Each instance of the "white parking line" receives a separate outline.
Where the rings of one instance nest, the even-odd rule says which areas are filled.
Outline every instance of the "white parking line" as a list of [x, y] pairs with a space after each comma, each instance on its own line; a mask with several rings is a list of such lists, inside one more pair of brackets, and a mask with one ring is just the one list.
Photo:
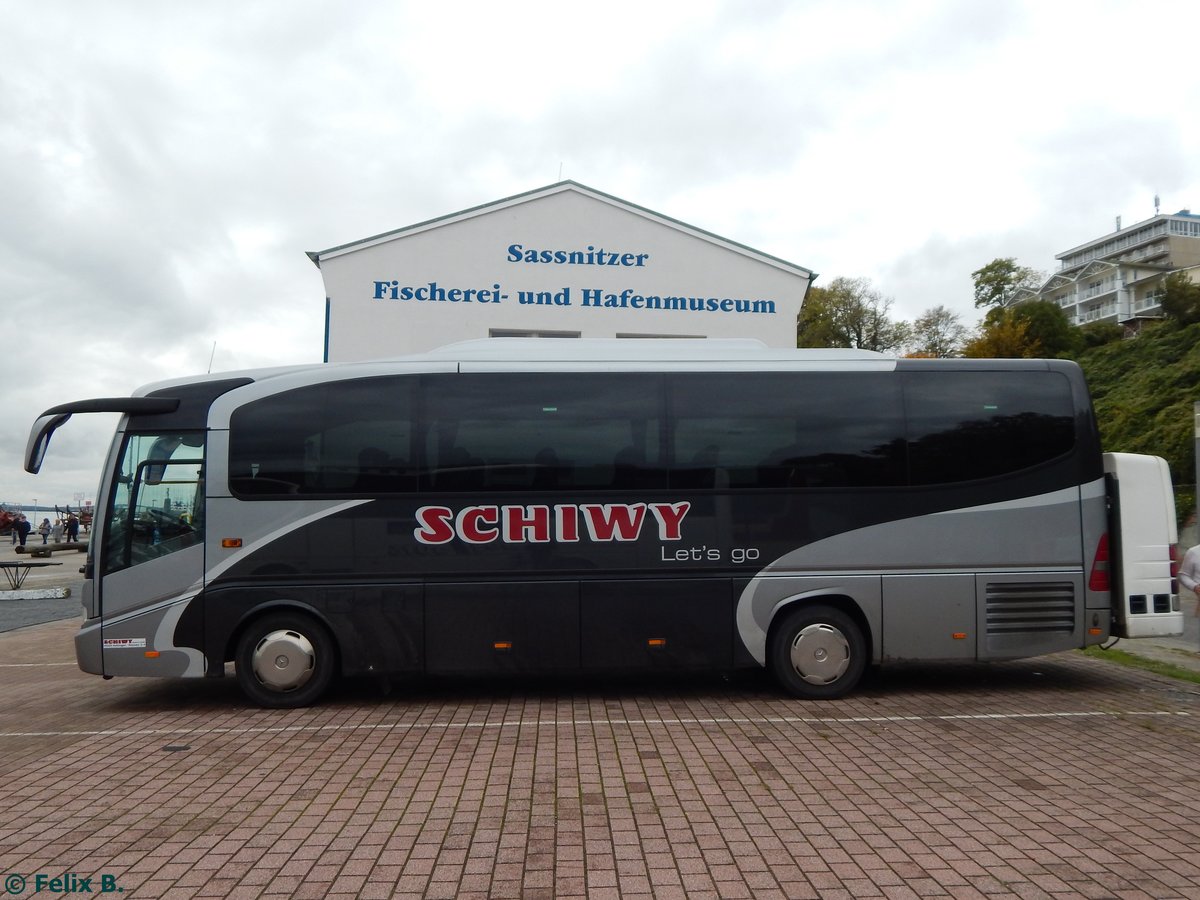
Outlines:
[[815, 725], [844, 725], [952, 721], [996, 721], [1087, 718], [1116, 719], [1138, 717], [1190, 717], [1187, 711], [1131, 711], [1127, 712], [1082, 711], [1076, 712], [961, 714], [922, 716], [794, 717], [790, 716], [624, 719], [606, 718], [526, 719], [474, 722], [395, 722], [368, 724], [349, 724], [177, 729], [116, 729], [22, 732], [0, 732], [0, 738], [65, 737], [203, 736], [284, 734], [390, 730], [397, 731], [472, 729], [588, 727], [678, 727], [715, 725], [782, 724]]
[[75, 662], [62, 662], [60, 663], [26, 663], [18, 664], [14, 663], [4, 664], [0, 664], [0, 668], [35, 667], [77, 666]]

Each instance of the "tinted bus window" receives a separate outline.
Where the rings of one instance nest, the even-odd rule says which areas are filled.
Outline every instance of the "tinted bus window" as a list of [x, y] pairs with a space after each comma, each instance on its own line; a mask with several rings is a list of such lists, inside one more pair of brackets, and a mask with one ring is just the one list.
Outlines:
[[665, 474], [660, 463], [661, 376], [637, 374], [494, 373], [423, 377], [423, 422], [426, 465], [421, 477], [422, 489], [460, 491], [526, 491], [570, 489], [635, 489], [665, 486]]
[[789, 373], [683, 374], [669, 376], [673, 461], [670, 486], [685, 488], [774, 488], [885, 486], [905, 484], [904, 432], [899, 383], [893, 374], [857, 373]]
[[909, 433], [912, 484], [924, 485], [964, 481], [1012, 473], [1044, 463], [1071, 451], [1075, 440], [1074, 411], [1068, 380], [1054, 372], [956, 372], [907, 373], [904, 377]]
[[230, 487], [233, 494], [324, 496], [403, 492], [415, 488], [412, 429], [416, 377], [399, 376], [337, 381], [296, 389], [246, 404], [232, 414], [230, 429]]

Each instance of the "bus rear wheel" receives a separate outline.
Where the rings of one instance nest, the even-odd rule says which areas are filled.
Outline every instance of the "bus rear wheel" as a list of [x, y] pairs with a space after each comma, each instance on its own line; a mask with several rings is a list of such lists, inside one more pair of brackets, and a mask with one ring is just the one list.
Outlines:
[[768, 661], [774, 675], [784, 689], [793, 696], [804, 699], [835, 699], [844, 696], [854, 688], [862, 677], [867, 661], [866, 643], [861, 629], [849, 615], [831, 606], [803, 606], [787, 614], [772, 633]]
[[270, 708], [296, 708], [310, 705], [322, 696], [333, 679], [336, 666], [334, 643], [326, 629], [311, 617], [298, 613], [280, 612], [266, 615], [250, 623], [239, 638], [235, 659], [237, 679], [240, 687], [249, 699], [260, 706]]

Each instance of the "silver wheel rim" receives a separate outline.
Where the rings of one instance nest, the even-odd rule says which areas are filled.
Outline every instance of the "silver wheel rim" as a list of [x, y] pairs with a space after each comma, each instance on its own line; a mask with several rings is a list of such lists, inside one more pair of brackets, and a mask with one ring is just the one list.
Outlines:
[[814, 623], [803, 628], [792, 641], [790, 649], [790, 662], [796, 674], [806, 682], [816, 685], [827, 685], [839, 680], [848, 668], [850, 663], [850, 645], [844, 634], [838, 629], [826, 623]]
[[257, 644], [253, 653], [251, 663], [256, 678], [264, 686], [274, 691], [285, 692], [296, 690], [309, 681], [315, 669], [316, 655], [312, 643], [298, 631], [281, 629], [268, 633]]

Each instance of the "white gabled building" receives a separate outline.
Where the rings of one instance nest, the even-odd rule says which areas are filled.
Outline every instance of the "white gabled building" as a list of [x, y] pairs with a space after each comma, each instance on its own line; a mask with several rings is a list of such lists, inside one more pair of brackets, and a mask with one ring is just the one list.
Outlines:
[[774, 347], [795, 347], [797, 317], [814, 275], [812, 271], [571, 181], [564, 182], [308, 255], [321, 270], [327, 297], [325, 360], [340, 361], [393, 357], [472, 338], [527, 336], [586, 337], [699, 337], [752, 338]]
[[1047, 300], [1061, 306], [1072, 324], [1083, 325], [1095, 322], [1118, 324], [1135, 329], [1142, 320], [1162, 318], [1162, 309], [1159, 300], [1164, 278], [1173, 271], [1187, 270], [1192, 280], [1200, 280], [1200, 216], [1185, 209], [1173, 214], [1161, 214], [1132, 226], [1117, 231], [1058, 254], [1061, 268], [1037, 289], [1022, 291], [1013, 303]]

